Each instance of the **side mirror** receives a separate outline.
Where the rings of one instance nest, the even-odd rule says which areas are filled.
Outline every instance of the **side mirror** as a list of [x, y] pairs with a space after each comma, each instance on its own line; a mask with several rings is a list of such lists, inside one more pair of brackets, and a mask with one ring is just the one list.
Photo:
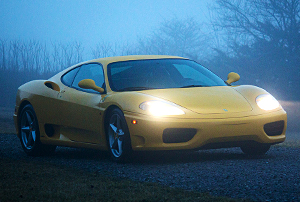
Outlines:
[[100, 87], [99, 87], [96, 85], [94, 80], [90, 79], [83, 79], [85, 80], [81, 80], [78, 84], [79, 87], [85, 89], [91, 89], [101, 93], [105, 92], [104, 91], [104, 89]]
[[232, 72], [228, 74], [228, 78], [227, 79], [229, 80], [225, 81], [229, 84], [230, 84], [239, 80], [240, 79], [240, 75], [234, 72]]

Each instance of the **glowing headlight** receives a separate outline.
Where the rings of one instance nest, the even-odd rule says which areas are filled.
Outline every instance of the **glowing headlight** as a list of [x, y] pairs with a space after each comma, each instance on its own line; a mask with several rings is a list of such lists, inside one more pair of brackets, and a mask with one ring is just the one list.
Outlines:
[[159, 116], [176, 115], [180, 115], [185, 114], [184, 111], [179, 108], [179, 106], [177, 106], [174, 104], [161, 101], [149, 101], [141, 103], [139, 107], [143, 110], [147, 111], [151, 114], [155, 116]]
[[272, 110], [278, 108], [280, 105], [278, 101], [272, 96], [268, 94], [262, 94], [264, 95], [260, 95], [256, 98], [256, 102], [259, 107], [264, 110], [269, 111], [267, 110]]

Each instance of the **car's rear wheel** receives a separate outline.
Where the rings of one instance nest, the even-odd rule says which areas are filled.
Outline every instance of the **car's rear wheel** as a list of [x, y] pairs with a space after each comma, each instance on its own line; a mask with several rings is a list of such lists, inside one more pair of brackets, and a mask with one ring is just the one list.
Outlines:
[[112, 159], [118, 162], [124, 162], [128, 161], [130, 156], [132, 152], [130, 135], [129, 132], [127, 124], [123, 113], [120, 109], [116, 108], [111, 111], [109, 115], [107, 125], [106, 123], [107, 139], [108, 145]]
[[27, 154], [31, 156], [38, 156], [40, 155], [54, 152], [56, 146], [49, 145], [45, 145], [40, 142], [40, 134], [37, 117], [33, 108], [32, 105], [28, 104], [22, 110], [20, 114], [20, 120], [19, 124], [20, 138], [21, 144], [23, 149], [26, 153]]
[[270, 145], [269, 144], [255, 143], [249, 143], [249, 144], [242, 146], [241, 145], [241, 149], [245, 154], [250, 155], [263, 155], [270, 149]]

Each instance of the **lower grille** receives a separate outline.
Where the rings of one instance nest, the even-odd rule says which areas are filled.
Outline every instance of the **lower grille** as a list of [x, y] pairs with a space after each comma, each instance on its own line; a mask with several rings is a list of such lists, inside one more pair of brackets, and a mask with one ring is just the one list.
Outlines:
[[163, 131], [163, 142], [166, 143], [178, 143], [187, 142], [192, 139], [195, 135], [197, 131], [196, 129], [188, 128], [168, 128]]
[[269, 136], [277, 136], [282, 134], [284, 129], [285, 122], [282, 120], [283, 121], [279, 121], [270, 123], [264, 125], [264, 129], [265, 133]]

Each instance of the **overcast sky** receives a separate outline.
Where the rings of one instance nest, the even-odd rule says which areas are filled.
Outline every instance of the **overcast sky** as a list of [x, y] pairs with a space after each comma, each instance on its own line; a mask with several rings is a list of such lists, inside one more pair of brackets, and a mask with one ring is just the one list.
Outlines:
[[124, 41], [133, 42], [139, 37], [143, 37], [148, 35], [164, 21], [176, 17], [181, 18], [194, 17], [198, 22], [205, 21], [205, 16], [208, 15], [206, 8], [208, 0], [0, 0], [0, 25], [1, 29], [0, 34], [0, 39], [36, 39], [42, 41], [46, 40], [59, 41], [78, 41], [83, 43], [87, 46], [92, 46], [92, 44], [103, 41], [115, 42], [120, 42]]

